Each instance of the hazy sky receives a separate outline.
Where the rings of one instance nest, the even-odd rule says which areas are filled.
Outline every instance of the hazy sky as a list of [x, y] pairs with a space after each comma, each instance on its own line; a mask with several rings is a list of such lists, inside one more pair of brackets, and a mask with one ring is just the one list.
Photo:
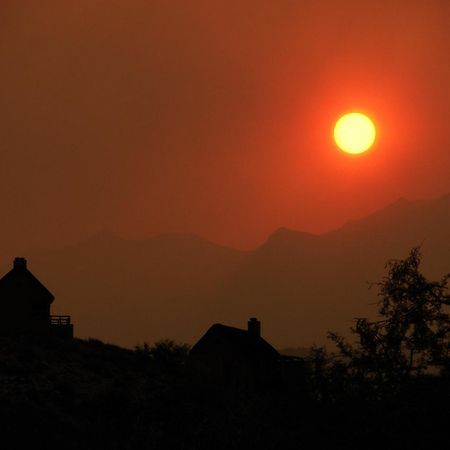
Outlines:
[[[417, 198], [436, 196], [450, 192], [450, 2], [446, 0], [323, 1], [251, 0], [228, 1], [70, 0], [2, 0], [0, 7], [0, 201], [2, 209], [0, 248], [4, 255], [63, 245], [105, 229], [129, 238], [142, 238], [161, 231], [190, 231], [217, 242], [243, 248], [254, 247], [279, 225], [318, 233], [336, 227], [348, 219], [363, 216], [400, 197]], [[370, 113], [379, 127], [379, 140], [371, 153], [355, 158], [340, 153], [332, 143], [331, 130], [340, 113], [355, 109]]]

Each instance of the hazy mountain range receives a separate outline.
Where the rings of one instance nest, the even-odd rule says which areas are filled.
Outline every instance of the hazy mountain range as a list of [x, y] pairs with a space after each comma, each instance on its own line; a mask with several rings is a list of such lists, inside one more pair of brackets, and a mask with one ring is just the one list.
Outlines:
[[241, 251], [217, 245], [192, 235], [165, 234], [143, 241], [126, 240], [107, 233], [97, 235], [83, 242], [33, 258], [29, 263], [29, 269], [57, 296], [51, 312], [72, 314], [75, 324], [75, 334], [81, 337], [96, 337], [107, 341], [129, 346], [145, 341], [152, 342], [165, 337], [193, 344], [214, 321], [245, 328], [247, 318], [253, 315], [261, 319], [263, 335], [276, 346], [307, 346], [313, 342], [323, 343], [328, 329], [344, 331], [351, 325], [351, 318], [370, 315], [375, 311], [376, 289], [368, 290], [368, 282], [381, 280], [387, 258], [404, 258], [413, 246], [422, 245], [424, 256], [424, 272], [431, 277], [439, 277], [450, 270], [450, 195], [432, 200], [411, 202], [403, 199], [363, 219], [350, 222], [341, 228], [325, 234], [317, 235], [280, 228], [271, 235], [263, 245], [253, 251]]

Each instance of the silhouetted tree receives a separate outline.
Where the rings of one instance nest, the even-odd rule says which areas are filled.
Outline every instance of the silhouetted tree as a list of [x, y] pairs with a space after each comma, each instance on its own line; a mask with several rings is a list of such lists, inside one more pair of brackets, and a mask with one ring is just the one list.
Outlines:
[[421, 258], [420, 247], [412, 249], [407, 259], [401, 260], [392, 260], [387, 263], [387, 275], [377, 285], [379, 289], [379, 297], [378, 308], [379, 320], [371, 321], [365, 318], [358, 318], [351, 332], [356, 338], [356, 344], [351, 344], [336, 333], [329, 333], [329, 337], [338, 347], [341, 360], [345, 362], [348, 374], [355, 380], [370, 381], [375, 386], [395, 386], [415, 375], [419, 375], [429, 371], [443, 369], [449, 360], [450, 338], [450, 318], [446, 308], [450, 305], [450, 298], [448, 294], [448, 274], [438, 281], [428, 281], [419, 269]]
[[180, 344], [170, 340], [163, 340], [151, 345], [145, 343], [142, 345], [135, 346], [135, 353], [139, 361], [146, 363], [152, 364], [164, 369], [175, 369], [181, 367], [186, 361], [190, 348], [190, 346], [186, 344]]

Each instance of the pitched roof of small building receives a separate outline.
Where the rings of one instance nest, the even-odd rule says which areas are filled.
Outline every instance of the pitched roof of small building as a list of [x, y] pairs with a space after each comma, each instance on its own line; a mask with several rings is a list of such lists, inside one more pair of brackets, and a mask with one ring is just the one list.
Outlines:
[[54, 295], [30, 272], [27, 268], [27, 263], [25, 258], [21, 258], [17, 257], [14, 261], [13, 269], [4, 275], [0, 280], [0, 297], [10, 295], [13, 293], [17, 293], [21, 287], [26, 287], [28, 292], [33, 291], [35, 297], [50, 304], [54, 301]]
[[227, 341], [227, 344], [232, 350], [234, 354], [239, 354], [242, 358], [251, 359], [255, 357], [269, 358], [271, 359], [280, 357], [278, 351], [260, 336], [245, 330], [232, 327], [217, 323], [212, 325], [199, 341], [191, 348], [191, 355], [202, 353], [206, 347], [210, 346], [209, 344], [219, 339]]

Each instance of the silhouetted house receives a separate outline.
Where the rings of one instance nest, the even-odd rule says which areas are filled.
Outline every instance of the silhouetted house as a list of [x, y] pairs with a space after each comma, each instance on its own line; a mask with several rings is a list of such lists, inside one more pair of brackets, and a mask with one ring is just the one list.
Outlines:
[[73, 327], [69, 316], [50, 315], [50, 306], [55, 298], [52, 294], [27, 268], [27, 262], [25, 258], [16, 257], [14, 261], [13, 269], [0, 279], [0, 334], [7, 335], [29, 334], [34, 335], [51, 335], [65, 337], [73, 337]]
[[206, 379], [238, 387], [260, 386], [269, 384], [276, 379], [278, 368], [279, 355], [278, 351], [262, 338], [260, 333], [261, 327], [260, 322], [255, 318], [251, 318], [248, 322], [248, 329], [244, 330], [220, 324], [213, 324], [205, 334], [191, 349], [188, 362], [191, 368], [195, 370], [196, 374]]

